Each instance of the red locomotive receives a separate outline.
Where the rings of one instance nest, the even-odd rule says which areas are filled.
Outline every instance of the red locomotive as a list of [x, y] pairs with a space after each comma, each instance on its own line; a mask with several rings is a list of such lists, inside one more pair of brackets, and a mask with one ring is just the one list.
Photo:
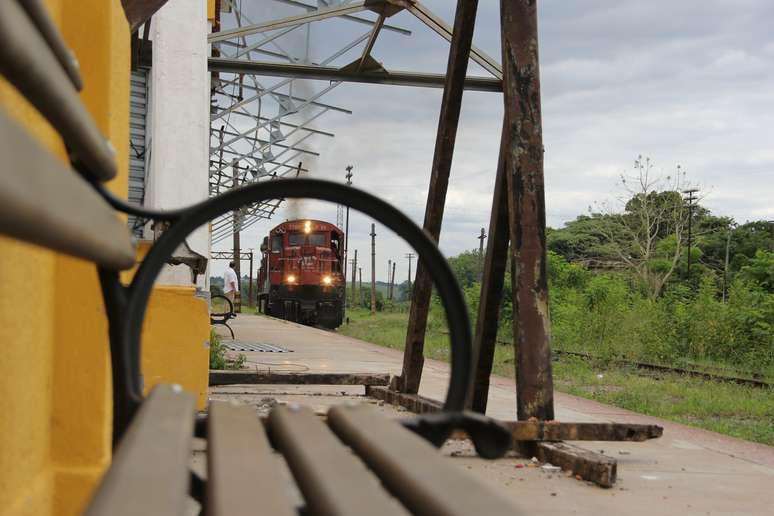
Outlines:
[[305, 324], [336, 328], [342, 324], [344, 313], [345, 283], [343, 267], [343, 232], [333, 224], [316, 220], [294, 220], [285, 222], [272, 229], [261, 245], [262, 258], [258, 278], [260, 300], [265, 313], [272, 316]]

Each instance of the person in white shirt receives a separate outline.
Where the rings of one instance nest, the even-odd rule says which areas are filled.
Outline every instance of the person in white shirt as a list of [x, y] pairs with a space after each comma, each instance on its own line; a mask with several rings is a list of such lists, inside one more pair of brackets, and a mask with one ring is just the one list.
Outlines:
[[229, 263], [229, 268], [225, 271], [225, 276], [224, 295], [230, 300], [233, 306], [235, 299], [236, 292], [239, 292], [239, 283], [237, 275], [234, 269], [235, 264], [233, 261]]

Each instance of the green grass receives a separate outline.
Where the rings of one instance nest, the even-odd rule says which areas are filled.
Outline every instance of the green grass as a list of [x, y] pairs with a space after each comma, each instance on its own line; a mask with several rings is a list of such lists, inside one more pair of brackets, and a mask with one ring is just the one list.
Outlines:
[[[634, 411], [764, 444], [774, 445], [774, 390], [705, 380], [676, 374], [645, 375], [641, 372], [603, 362], [593, 362], [571, 357], [563, 357], [554, 363], [554, 382], [557, 390]], [[384, 312], [373, 316], [366, 310], [355, 309], [348, 312], [350, 323], [339, 328], [339, 333], [395, 349], [403, 349], [408, 314]], [[431, 316], [425, 343], [425, 357], [449, 361], [449, 339], [444, 324]], [[514, 377], [513, 347], [506, 345], [498, 345], [495, 351], [493, 373], [503, 376]]]
[[561, 391], [642, 413], [769, 445], [774, 445], [774, 390], [707, 380], [676, 374], [644, 375], [640, 372], [621, 367], [613, 367], [602, 362], [596, 363], [572, 357], [564, 357], [554, 364], [555, 388]]

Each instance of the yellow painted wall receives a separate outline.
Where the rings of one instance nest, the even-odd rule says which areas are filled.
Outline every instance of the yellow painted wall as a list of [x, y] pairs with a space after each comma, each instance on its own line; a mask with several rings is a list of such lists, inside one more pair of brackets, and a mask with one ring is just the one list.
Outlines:
[[[142, 350], [141, 363], [143, 374], [145, 393], [149, 393], [152, 387], [161, 383], [176, 383], [196, 396], [198, 410], [203, 410], [206, 406], [209, 377], [209, 312], [207, 302], [195, 295], [195, 287], [155, 286], [150, 298], [142, 332]], [[122, 281], [129, 283], [141, 262], [145, 257], [153, 242], [148, 240], [141, 240], [137, 250], [137, 267], [122, 274]]]
[[206, 300], [194, 296], [196, 290], [192, 287], [169, 287], [163, 286], [155, 288], [150, 300], [143, 333], [142, 365], [146, 395], [154, 385], [161, 383], [177, 383], [196, 396], [198, 409], [203, 410], [206, 406], [209, 375], [209, 315]]
[[[0, 512], [4, 514], [77, 514], [109, 460], [112, 413], [108, 361], [107, 327], [94, 265], [0, 237], [0, 281], [5, 291], [0, 298], [0, 337], [5, 345], [0, 360], [0, 409], [4, 415], [0, 420]], [[127, 187], [128, 136], [129, 32], [119, 0], [80, 0], [77, 9], [65, 9], [66, 0], [49, 0], [50, 13], [80, 61], [85, 87], [81, 97], [102, 131], [113, 143], [117, 151], [120, 174], [109, 186], [114, 191], [125, 196]], [[56, 133], [12, 87], [0, 79], [0, 105], [64, 161], [65, 151]]]
[[[0, 486], [0, 515], [60, 515], [79, 514], [110, 459], [112, 411], [107, 324], [94, 265], [0, 237], [0, 340], [4, 349], [0, 356]], [[116, 147], [120, 175], [108, 185], [114, 192], [125, 197], [128, 183], [129, 35], [120, 0], [46, 0], [51, 15], [80, 61], [85, 87], [80, 96], [102, 131]], [[158, 380], [178, 383], [198, 394], [201, 407], [206, 397], [208, 319], [205, 301], [193, 297], [191, 289], [164, 289], [153, 293], [144, 333], [143, 367], [148, 387]], [[57, 135], [35, 110], [0, 78], [0, 108], [20, 122], [50, 150], [65, 160], [65, 152]]]

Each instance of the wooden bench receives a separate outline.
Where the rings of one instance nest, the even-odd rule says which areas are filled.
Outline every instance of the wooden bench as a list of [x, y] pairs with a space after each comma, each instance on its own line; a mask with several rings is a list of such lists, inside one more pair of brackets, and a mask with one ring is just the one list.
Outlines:
[[[402, 213], [378, 198], [343, 185], [306, 179], [259, 182], [181, 210], [162, 212], [133, 207], [109, 193], [102, 183], [118, 173], [113, 150], [77, 97], [81, 82], [77, 65], [39, 1], [0, 1], [0, 73], [47, 119], [63, 140], [70, 155], [70, 167], [52, 155], [10, 118], [0, 111], [0, 234], [91, 261], [98, 269], [109, 326], [113, 391], [113, 461], [86, 511], [92, 515], [168, 515], [185, 513], [191, 498], [200, 501], [200, 510], [209, 515], [266, 514], [354, 515], [420, 514], [425, 515], [514, 514], [513, 507], [442, 457], [436, 449], [453, 431], [466, 430], [480, 452], [489, 457], [502, 454], [510, 447], [510, 433], [486, 418], [462, 412], [471, 381], [471, 336], [467, 311], [452, 272], [433, 242]], [[448, 314], [452, 349], [451, 382], [442, 412], [390, 422], [365, 406], [342, 406], [331, 409], [325, 421], [302, 407], [275, 407], [264, 425], [251, 408], [213, 402], [207, 415], [196, 416], [192, 396], [175, 385], [159, 385], [144, 399], [140, 363], [140, 333], [148, 301], [156, 277], [191, 232], [216, 217], [253, 202], [296, 197], [313, 198], [352, 206], [404, 237], [427, 264]], [[118, 211], [165, 224], [166, 229], [151, 248], [127, 288], [119, 281], [119, 272], [134, 267], [136, 252]], [[206, 439], [207, 474], [193, 474], [190, 463], [195, 439]], [[295, 483], [301, 498], [294, 501], [287, 493]], [[292, 482], [283, 480], [284, 462], [292, 473]]]
[[[345, 405], [332, 407], [325, 422], [308, 409], [296, 406], [279, 406], [272, 410], [264, 427], [253, 408], [224, 402], [214, 402], [210, 405], [206, 428], [206, 478], [196, 478], [192, 483], [203, 487], [195, 494], [207, 515], [297, 515], [379, 515], [512, 515], [516, 513], [508, 502], [475, 480], [458, 465], [451, 464], [426, 440], [407, 430], [399, 422], [388, 420], [369, 405]], [[169, 386], [157, 386], [143, 404], [116, 452], [114, 460], [88, 510], [88, 515], [182, 514], [189, 500], [189, 468], [194, 432], [194, 403], [190, 396]], [[301, 494], [301, 500], [294, 500], [284, 470], [283, 461], [292, 473], [292, 482]]]

